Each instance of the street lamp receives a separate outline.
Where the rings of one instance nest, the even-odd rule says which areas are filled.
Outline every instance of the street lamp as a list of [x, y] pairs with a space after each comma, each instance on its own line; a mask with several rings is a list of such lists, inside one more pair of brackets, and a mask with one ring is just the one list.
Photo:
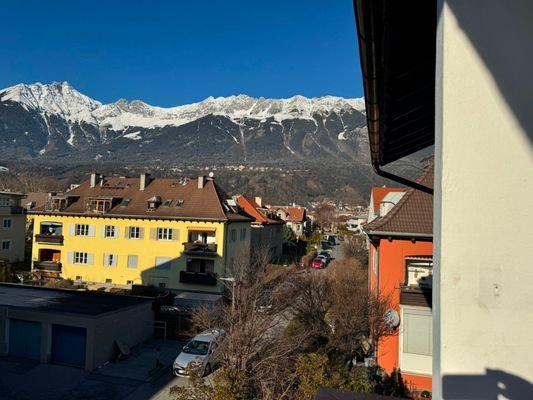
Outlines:
[[219, 280], [223, 281], [232, 282], [232, 313], [234, 312], [235, 308], [235, 293], [236, 281], [234, 277], [229, 277], [223, 278], [225, 277], [220, 277]]

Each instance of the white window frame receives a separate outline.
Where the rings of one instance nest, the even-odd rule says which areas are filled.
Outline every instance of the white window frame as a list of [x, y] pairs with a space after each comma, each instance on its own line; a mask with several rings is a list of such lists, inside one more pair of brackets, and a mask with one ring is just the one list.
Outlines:
[[118, 256], [115, 254], [104, 254], [104, 266], [108, 267], [112, 267], [117, 265], [118, 260]]
[[0, 251], [10, 251], [11, 249], [11, 240], [2, 240], [1, 245]]
[[86, 265], [89, 263], [88, 260], [88, 253], [86, 252], [74, 252], [73, 257], [74, 264], [81, 264]]
[[[13, 225], [13, 219], [11, 218], [4, 218], [3, 221], [3, 228], [4, 230], [8, 230], [12, 229]], [[7, 223], [9, 224], [6, 224]], [[7, 225], [9, 226], [6, 226]]]
[[75, 236], [89, 236], [89, 224], [75, 224]]
[[173, 229], [171, 228], [164, 228], [158, 227], [157, 229], [156, 236], [157, 240], [171, 241], [173, 237]]
[[104, 237], [107, 238], [112, 238], [116, 237], [117, 227], [113, 225], [105, 225], [104, 228]]
[[[127, 258], [127, 268], [130, 269], [137, 269], [138, 267], [138, 255], [128, 255]], [[132, 260], [135, 260], [135, 266], [130, 266], [133, 264]]]
[[[402, 372], [407, 372], [424, 375], [432, 375], [432, 319], [432, 313], [430, 308], [423, 307], [409, 306], [402, 305], [400, 312], [401, 322], [399, 340], [399, 353], [400, 359], [399, 361]], [[404, 341], [408, 326], [408, 314], [424, 316], [430, 319], [429, 324], [428, 341], [430, 348], [430, 355], [426, 354], [408, 353], [404, 351]]]
[[164, 257], [156, 256], [155, 259], [155, 269], [165, 271], [170, 271], [171, 269], [171, 257]]
[[141, 228], [137, 226], [133, 226], [129, 228], [129, 232], [128, 237], [130, 239], [140, 239], [140, 234]]

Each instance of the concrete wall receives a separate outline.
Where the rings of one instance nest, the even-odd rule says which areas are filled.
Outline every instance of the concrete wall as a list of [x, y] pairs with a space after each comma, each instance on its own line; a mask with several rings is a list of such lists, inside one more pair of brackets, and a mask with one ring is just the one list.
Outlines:
[[256, 251], [261, 251], [266, 248], [270, 250], [273, 261], [277, 260], [282, 254], [282, 247], [283, 239], [282, 241], [283, 225], [279, 224], [269, 225], [252, 226], [251, 231], [251, 250], [253, 254]]
[[[143, 342], [152, 336], [154, 324], [154, 313], [152, 309], [152, 302], [151, 301], [100, 317], [96, 322], [92, 331], [93, 335], [90, 341], [94, 346], [88, 354], [88, 363], [93, 369], [107, 361], [111, 361], [115, 353], [115, 341], [118, 340], [123, 344], [131, 348], [136, 345]], [[147, 366], [148, 369], [153, 366]]]
[[533, 329], [533, 306], [531, 302], [533, 227], [533, 212], [531, 208], [533, 193], [533, 83], [533, 3], [528, 0], [444, 1], [440, 0], [437, 43], [436, 101], [435, 252], [434, 301], [434, 377], [433, 396], [437, 399], [533, 398], [533, 379], [531, 333]]

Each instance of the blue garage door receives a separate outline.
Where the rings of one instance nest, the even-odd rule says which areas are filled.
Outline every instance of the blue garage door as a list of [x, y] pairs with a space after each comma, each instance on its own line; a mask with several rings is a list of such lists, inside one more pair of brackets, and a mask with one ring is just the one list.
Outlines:
[[41, 344], [41, 323], [31, 321], [15, 319], [9, 319], [9, 354], [14, 356], [27, 358], [36, 360], [40, 360]]
[[54, 363], [80, 367], [85, 368], [86, 348], [86, 329], [77, 327], [58, 325], [53, 324], [52, 327], [52, 337], [51, 360]]

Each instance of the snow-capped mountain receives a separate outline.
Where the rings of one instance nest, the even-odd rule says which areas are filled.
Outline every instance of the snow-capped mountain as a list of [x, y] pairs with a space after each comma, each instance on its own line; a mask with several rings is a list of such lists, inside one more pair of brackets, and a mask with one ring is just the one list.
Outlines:
[[232, 161], [262, 161], [291, 158], [301, 159], [314, 156], [347, 159], [367, 159], [364, 108], [364, 99], [345, 99], [331, 96], [316, 98], [297, 96], [287, 99], [254, 98], [244, 95], [214, 98], [210, 97], [198, 103], [169, 108], [155, 107], [138, 100], [132, 101], [122, 100], [109, 104], [103, 104], [80, 93], [66, 82], [56, 82], [51, 84], [20, 84], [0, 91], [0, 142], [6, 154], [25, 158], [70, 156], [87, 159], [129, 159], [154, 157], [162, 160], [175, 158], [200, 160], [204, 158]]

